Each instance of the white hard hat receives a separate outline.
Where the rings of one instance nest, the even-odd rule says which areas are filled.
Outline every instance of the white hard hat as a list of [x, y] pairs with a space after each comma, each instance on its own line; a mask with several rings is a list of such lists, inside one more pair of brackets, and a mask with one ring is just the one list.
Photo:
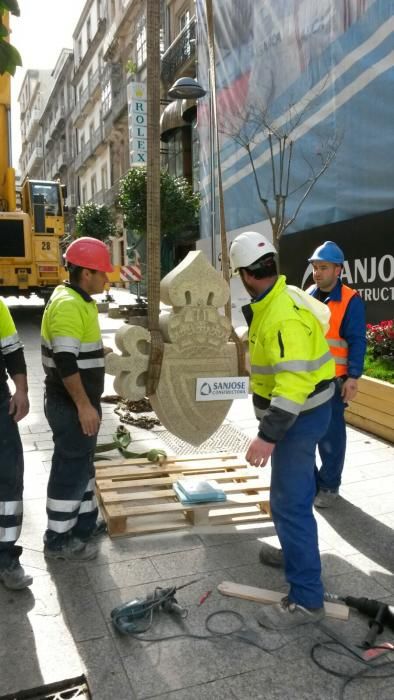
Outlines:
[[254, 231], [247, 231], [240, 234], [235, 238], [230, 247], [230, 257], [231, 267], [234, 273], [241, 267], [248, 267], [262, 257], [269, 254], [276, 255], [277, 251], [270, 241], [263, 235]]

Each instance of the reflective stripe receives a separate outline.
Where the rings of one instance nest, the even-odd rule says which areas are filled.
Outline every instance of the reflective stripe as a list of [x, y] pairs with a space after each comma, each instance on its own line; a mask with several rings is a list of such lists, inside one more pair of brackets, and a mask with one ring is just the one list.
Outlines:
[[334, 356], [335, 362], [336, 364], [341, 365], [347, 366], [348, 362], [347, 358], [345, 358]]
[[42, 358], [42, 364], [47, 367], [54, 368], [56, 368], [56, 364], [54, 360], [51, 358], [43, 355]]
[[51, 345], [50, 341], [49, 341], [41, 335], [41, 345], [42, 345], [49, 349], [52, 349], [52, 345]]
[[94, 491], [95, 487], [95, 477], [94, 477], [90, 479], [87, 485], [85, 493], [89, 492]]
[[77, 360], [77, 364], [80, 369], [89, 369], [93, 368], [104, 367], [105, 366], [104, 362], [104, 358], [93, 358], [91, 359], [82, 359], [84, 360], [79, 359]]
[[80, 352], [90, 352], [100, 350], [102, 350], [103, 346], [103, 344], [101, 340], [100, 341], [84, 343], [81, 343], [80, 348]]
[[339, 339], [327, 338], [328, 345], [332, 347], [347, 348], [348, 348], [348, 344], [346, 340], [342, 339]]
[[70, 337], [64, 337], [58, 336], [52, 339], [52, 347], [54, 353], [63, 352], [71, 352], [77, 356], [79, 355], [81, 344], [78, 339]]
[[23, 349], [23, 345], [19, 338], [18, 333], [12, 334], [14, 335], [4, 337], [0, 339], [0, 346], [2, 354], [6, 355], [16, 351], [16, 350]]
[[78, 510], [80, 503], [79, 499], [75, 501], [67, 500], [63, 500], [57, 499], [47, 498], [47, 509], [53, 512], [68, 513]]
[[17, 501], [6, 501], [0, 502], [0, 515], [4, 516], [15, 515], [19, 515], [23, 513], [23, 504], [21, 500]]
[[91, 500], [86, 500], [82, 501], [79, 511], [79, 514], [89, 513], [95, 510], [98, 506], [96, 497], [95, 494]]
[[254, 410], [256, 418], [259, 420], [261, 420], [267, 412], [268, 408], [264, 409], [254, 406]]
[[327, 351], [323, 356], [314, 360], [294, 360], [286, 361], [269, 366], [265, 366], [251, 365], [252, 374], [270, 375], [285, 371], [305, 371], [305, 372], [317, 370], [327, 362], [332, 359], [331, 351]]
[[[327, 388], [311, 397], [307, 398], [305, 402], [301, 405], [298, 403], [287, 398], [278, 396], [273, 398], [270, 405], [279, 408], [295, 415], [299, 415], [301, 413], [312, 409], [323, 404], [331, 399], [335, 391], [334, 383], [331, 383]], [[255, 407], [255, 413], [257, 418], [257, 412]], [[265, 410], [261, 413], [264, 414]]]
[[48, 520], [47, 528], [51, 530], [60, 534], [66, 533], [70, 530], [76, 525], [77, 521], [77, 517], [72, 518], [66, 521], [60, 521], [49, 519]]
[[294, 415], [298, 415], [301, 411], [302, 405], [296, 402], [281, 396], [275, 396], [271, 401], [271, 406], [279, 408], [290, 413]]
[[0, 542], [4, 543], [5, 542], [16, 542], [21, 534], [22, 525], [17, 525], [19, 526], [15, 526], [7, 528], [0, 527]]

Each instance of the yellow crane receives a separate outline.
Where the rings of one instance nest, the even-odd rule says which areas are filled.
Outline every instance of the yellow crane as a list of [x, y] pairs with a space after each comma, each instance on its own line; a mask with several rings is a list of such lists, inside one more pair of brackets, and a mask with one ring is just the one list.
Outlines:
[[[26, 179], [22, 184], [20, 200], [17, 207], [15, 172], [11, 166], [10, 147], [10, 74], [4, 73], [0, 78], [0, 296], [19, 295], [28, 296], [33, 292], [47, 299], [55, 286], [61, 282], [65, 275], [62, 265], [60, 246], [60, 240], [64, 233], [64, 204], [63, 197], [64, 189], [59, 181], [43, 181]], [[3, 16], [3, 24], [8, 27], [8, 16]]]

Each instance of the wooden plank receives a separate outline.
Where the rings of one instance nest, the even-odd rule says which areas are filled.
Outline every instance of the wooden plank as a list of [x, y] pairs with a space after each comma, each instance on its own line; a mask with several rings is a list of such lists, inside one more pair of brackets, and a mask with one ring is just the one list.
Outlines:
[[392, 415], [394, 414], [394, 401], [390, 402], [386, 400], [383, 400], [368, 394], [361, 392], [357, 392], [356, 398], [349, 403], [350, 410], [355, 410], [359, 405], [366, 406], [384, 413]]
[[182, 473], [186, 476], [195, 476], [192, 472], [201, 473], [208, 473], [221, 470], [226, 473], [230, 474], [239, 470], [243, 470], [247, 468], [247, 464], [244, 460], [240, 460], [227, 465], [220, 465], [215, 461], [211, 463], [204, 465], [204, 467], [198, 466], [198, 462], [186, 465], [182, 463], [171, 465], [143, 466], [137, 469], [131, 469], [129, 465], [112, 465], [107, 462], [106, 467], [101, 469], [96, 476], [99, 478], [137, 478], [145, 476], [166, 476], [170, 473], [178, 474]]
[[394, 423], [394, 419], [392, 414], [387, 414], [369, 407], [360, 404], [351, 407], [351, 412], [379, 424], [388, 428], [393, 429]]
[[[128, 477], [112, 479], [110, 478], [103, 478], [100, 474], [96, 476], [96, 481], [99, 487], [102, 492], [115, 489], [134, 488], [148, 486], [152, 486], [153, 480], [156, 485], [164, 485], [173, 484], [177, 479], [182, 478], [178, 475], [172, 476], [157, 476], [144, 479], [133, 479], [127, 480]], [[261, 470], [253, 468], [248, 468], [243, 470], [241, 469], [236, 472], [219, 472], [209, 473], [208, 478], [221, 482], [221, 488], [225, 490], [234, 483], [235, 479], [240, 480], [239, 486], [250, 484], [251, 488], [270, 489], [261, 479]], [[207, 473], [202, 471], [201, 475], [202, 477]], [[227, 485], [222, 482], [229, 482]]]
[[164, 489], [162, 490], [141, 492], [117, 493], [116, 491], [110, 492], [106, 492], [105, 501], [106, 506], [112, 504], [135, 501], [140, 501], [154, 499], [170, 498], [173, 499], [176, 497], [173, 489]]
[[[230, 581], [224, 581], [217, 586], [220, 593], [227, 596], [239, 598], [265, 604], [272, 604], [280, 602], [284, 595], [283, 592], [272, 591], [235, 583]], [[348, 620], [349, 616], [349, 609], [346, 605], [335, 603], [325, 602], [324, 606], [327, 617], [343, 620]]]
[[186, 506], [178, 502], [170, 503], [160, 503], [162, 502], [156, 504], [141, 506], [114, 505], [106, 506], [106, 510], [111, 518], [116, 517], [125, 516], [123, 517], [150, 515], [157, 513], [161, 513], [161, 514], [174, 511], [179, 511], [190, 510], [190, 506]]
[[378, 398], [382, 400], [386, 400], [392, 403], [394, 402], [394, 385], [387, 382], [369, 377], [363, 375], [358, 381], [359, 390], [365, 393]]
[[346, 411], [345, 415], [348, 423], [360, 429], [382, 438], [390, 442], [394, 442], [394, 429], [388, 428], [379, 424], [375, 422], [362, 417], [356, 414]]
[[[165, 465], [170, 465], [182, 463], [185, 464], [194, 462], [199, 463], [207, 461], [216, 460], [220, 461], [220, 465], [225, 465], [225, 463], [230, 461], [241, 462], [245, 465], [245, 460], [237, 453], [232, 454], [224, 453], [207, 453], [199, 455], [197, 454], [192, 455], [176, 456], [169, 456], [161, 463], [154, 463], [148, 460], [144, 457], [134, 458], [116, 458], [110, 462], [115, 466], [136, 465], [149, 465], [158, 467]], [[108, 467], [109, 463], [108, 460], [99, 460], [95, 463], [95, 467], [102, 468]]]

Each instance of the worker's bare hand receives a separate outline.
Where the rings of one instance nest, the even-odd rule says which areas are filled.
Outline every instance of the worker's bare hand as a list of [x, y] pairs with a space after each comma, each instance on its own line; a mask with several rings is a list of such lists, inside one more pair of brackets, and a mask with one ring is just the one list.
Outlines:
[[355, 398], [358, 390], [358, 384], [357, 379], [349, 378], [345, 380], [342, 386], [341, 395], [343, 399], [344, 403], [347, 403]]
[[28, 414], [29, 410], [29, 401], [27, 392], [22, 390], [17, 389], [11, 398], [9, 408], [9, 413], [13, 418], [15, 422], [18, 422], [24, 418]]
[[248, 450], [246, 454], [246, 459], [248, 463], [252, 466], [259, 466], [264, 467], [267, 463], [274, 449], [275, 444], [267, 442], [260, 438], [256, 436], [252, 441], [249, 446]]
[[99, 430], [100, 426], [100, 417], [97, 410], [90, 404], [87, 404], [82, 407], [78, 407], [78, 416], [81, 427], [84, 434], [91, 437], [97, 434]]

